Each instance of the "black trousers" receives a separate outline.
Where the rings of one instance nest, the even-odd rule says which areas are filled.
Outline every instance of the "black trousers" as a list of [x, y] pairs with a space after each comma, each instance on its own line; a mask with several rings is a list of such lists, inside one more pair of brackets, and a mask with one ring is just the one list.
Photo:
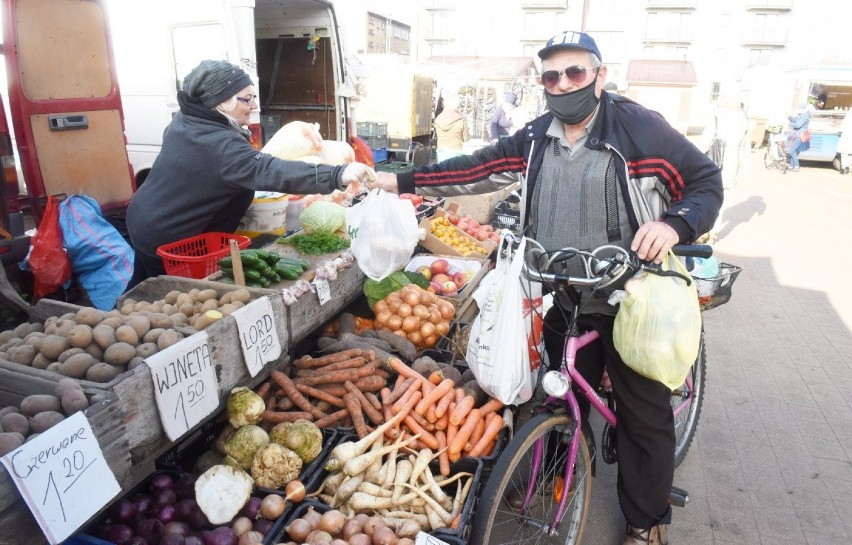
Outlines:
[[[647, 529], [659, 523], [668, 524], [671, 518], [671, 510], [668, 501], [673, 479], [675, 441], [673, 415], [670, 403], [671, 391], [663, 384], [641, 376], [628, 367], [623, 361], [613, 345], [612, 336], [614, 317], [603, 315], [580, 315], [579, 326], [584, 330], [597, 330], [602, 337], [578, 352], [576, 367], [593, 388], [600, 383], [605, 368], [612, 383], [616, 406], [617, 425], [616, 430], [618, 473], [617, 491], [621, 508], [628, 524], [637, 528]], [[549, 310], [544, 319], [544, 334], [545, 346], [551, 368], [557, 368], [561, 362], [567, 324], [560, 309], [555, 306]], [[583, 417], [588, 418], [590, 403], [575, 389]]]

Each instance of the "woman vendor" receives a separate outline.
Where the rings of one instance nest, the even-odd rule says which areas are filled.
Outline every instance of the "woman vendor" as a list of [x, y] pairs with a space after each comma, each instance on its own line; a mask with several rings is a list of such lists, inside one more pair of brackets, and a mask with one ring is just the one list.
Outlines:
[[257, 106], [254, 86], [248, 74], [238, 67], [226, 61], [204, 60], [187, 75], [177, 96], [180, 109], [164, 133], [162, 149], [144, 183], [131, 199], [126, 218], [129, 236], [136, 253], [134, 276], [128, 288], [149, 277], [166, 273], [162, 261], [155, 251], [159, 246], [208, 232], [233, 232], [253, 200], [256, 191], [264, 190], [295, 194], [328, 193], [357, 181], [365, 184], [375, 178], [375, 173], [365, 165], [356, 162], [343, 166], [314, 165], [298, 161], [285, 161], [257, 151], [251, 146], [247, 129], [250, 113]]

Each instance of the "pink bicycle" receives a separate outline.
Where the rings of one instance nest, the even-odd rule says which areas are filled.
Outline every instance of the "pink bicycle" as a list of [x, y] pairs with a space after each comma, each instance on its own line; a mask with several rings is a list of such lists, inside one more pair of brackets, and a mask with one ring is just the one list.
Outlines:
[[[617, 423], [612, 392], [604, 388], [592, 388], [575, 368], [576, 353], [599, 337], [597, 331], [578, 331], [579, 292], [598, 289], [611, 284], [623, 276], [641, 270], [657, 274], [677, 274], [638, 260], [635, 255], [616, 246], [605, 246], [588, 253], [569, 248], [554, 252], [545, 252], [529, 241], [532, 248], [528, 253], [524, 269], [525, 277], [553, 288], [560, 284], [577, 291], [560, 371], [545, 371], [540, 378], [538, 394], [520, 410], [532, 415], [516, 432], [498, 459], [480, 495], [470, 537], [471, 545], [514, 543], [576, 544], [581, 542], [589, 506], [596, 447], [586, 436], [590, 431], [581, 424], [580, 409], [571, 384], [575, 384], [590, 404], [606, 421], [602, 439], [601, 455], [606, 463], [615, 463], [615, 429]], [[671, 400], [676, 429], [675, 466], [684, 459], [694, 436], [701, 408], [706, 370], [703, 332], [698, 355], [682, 386], [672, 392]], [[730, 298], [730, 287], [741, 269], [730, 265], [722, 265], [718, 276], [697, 286], [702, 311], [722, 304]], [[584, 259], [587, 277], [571, 277], [555, 272], [564, 261], [571, 258]], [[713, 248], [707, 246], [679, 245], [672, 250], [680, 256], [710, 257]], [[675, 505], [683, 505], [689, 500], [686, 491], [673, 487], [669, 502]]]

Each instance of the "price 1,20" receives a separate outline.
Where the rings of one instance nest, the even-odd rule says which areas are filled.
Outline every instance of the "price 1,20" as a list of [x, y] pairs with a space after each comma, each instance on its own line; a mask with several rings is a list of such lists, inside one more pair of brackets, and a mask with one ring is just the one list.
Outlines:
[[205, 392], [205, 385], [203, 380], [199, 379], [193, 383], [187, 385], [185, 389], [181, 391], [177, 398], [176, 406], [174, 416], [175, 420], [182, 416], [185, 425], [187, 428], [191, 427], [187, 415], [187, 407], [191, 408], [203, 399]]
[[87, 463], [85, 455], [80, 449], [75, 451], [64, 457], [62, 461], [62, 471], [60, 475], [60, 479], [61, 483], [57, 483], [56, 478], [52, 470], [48, 473], [47, 484], [44, 496], [42, 500], [42, 506], [47, 507], [49, 501], [54, 500], [57, 504], [62, 515], [63, 521], [67, 521], [65, 507], [62, 500], [64, 496], [84, 473], [95, 461], [93, 460]]

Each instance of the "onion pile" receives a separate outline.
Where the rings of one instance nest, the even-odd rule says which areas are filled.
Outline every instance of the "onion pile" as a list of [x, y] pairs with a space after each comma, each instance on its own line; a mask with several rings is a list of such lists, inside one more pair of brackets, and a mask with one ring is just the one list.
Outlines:
[[279, 504], [285, 501], [279, 495], [280, 503], [271, 498], [264, 506], [262, 498], [251, 497], [230, 526], [215, 527], [209, 522], [196, 501], [194, 488], [195, 476], [185, 476], [176, 480], [168, 474], [160, 474], [152, 478], [146, 490], [135, 494], [129, 498], [123, 498], [114, 503], [107, 512], [108, 518], [95, 529], [95, 535], [116, 545], [249, 545], [262, 542], [263, 538], [272, 528], [273, 521], [263, 517], [264, 513], [269, 514], [278, 513], [275, 518], [283, 512]]
[[284, 530], [291, 541], [287, 544], [354, 545], [413, 545], [415, 536], [419, 530], [419, 525], [410, 535], [404, 535], [388, 526], [386, 522], [382, 517], [376, 516], [370, 517], [365, 514], [359, 514], [352, 518], [348, 518], [341, 512], [337, 510], [329, 510], [319, 514], [312, 506], [300, 517], [292, 520]]
[[374, 310], [376, 314], [375, 324], [377, 329], [388, 330], [395, 334], [408, 339], [417, 349], [430, 348], [434, 346], [439, 337], [448, 333], [450, 323], [455, 314], [455, 308], [452, 303], [414, 284], [409, 284], [376, 303]]

